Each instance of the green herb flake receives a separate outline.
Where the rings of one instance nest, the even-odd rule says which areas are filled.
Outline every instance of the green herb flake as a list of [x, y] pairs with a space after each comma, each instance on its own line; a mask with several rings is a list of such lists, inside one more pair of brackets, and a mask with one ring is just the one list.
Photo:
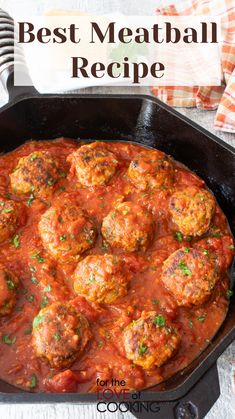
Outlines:
[[233, 294], [233, 291], [230, 289], [229, 288], [226, 292], [226, 296], [229, 300], [232, 296]]
[[13, 209], [7, 208], [5, 208], [1, 211], [4, 213], [9, 213], [13, 212]]
[[92, 282], [96, 281], [95, 280], [95, 277], [94, 273], [90, 273], [89, 277], [89, 281]]
[[190, 318], [189, 323], [189, 328], [192, 329], [193, 327], [193, 322]]
[[36, 285], [39, 283], [39, 282], [35, 276], [32, 276], [31, 278], [31, 282]]
[[11, 345], [15, 343], [16, 341], [16, 337], [10, 338], [10, 336], [8, 335], [3, 335], [2, 338], [2, 342], [5, 344], [10, 346]]
[[64, 235], [60, 236], [60, 241], [63, 241], [61, 242], [66, 241], [67, 237], [65, 233]]
[[98, 343], [98, 347], [101, 348], [103, 347], [103, 341], [99, 341]]
[[138, 351], [140, 355], [145, 355], [143, 354], [147, 351], [148, 347], [142, 343], [139, 345], [139, 347]]
[[33, 154], [30, 159], [30, 161], [34, 161], [39, 157], [35, 154]]
[[9, 290], [14, 290], [16, 288], [16, 284], [10, 279], [7, 279], [6, 284], [7, 282], [7, 286]]
[[26, 297], [27, 301], [29, 301], [31, 304], [34, 300], [34, 295], [33, 294]]
[[34, 374], [32, 374], [30, 381], [29, 387], [31, 388], [35, 388], [37, 385], [37, 376]]
[[56, 341], [60, 341], [61, 340], [61, 336], [57, 333], [54, 333], [53, 336]]
[[205, 321], [206, 317], [205, 315], [200, 315], [197, 319], [198, 321], [203, 322]]
[[45, 292], [51, 292], [52, 289], [50, 284], [49, 284], [42, 290]]
[[32, 333], [32, 327], [29, 328], [24, 330], [24, 335], [31, 335]]
[[55, 179], [49, 179], [47, 182], [47, 183], [49, 186], [53, 186], [55, 183]]
[[34, 252], [31, 256], [32, 259], [35, 259], [39, 262], [37, 263], [42, 263], [46, 260], [40, 255], [40, 251], [36, 251], [38, 252]]
[[14, 235], [12, 239], [11, 238], [11, 243], [17, 250], [20, 246], [20, 242], [19, 235]]
[[59, 171], [59, 175], [63, 178], [66, 178], [67, 177], [67, 173], [63, 171]]
[[183, 274], [183, 275], [187, 276], [191, 276], [192, 274], [191, 270], [188, 268], [185, 262], [186, 261], [181, 260], [177, 265], [180, 269]]
[[41, 304], [41, 306], [39, 307], [44, 308], [48, 305], [48, 297], [47, 296], [43, 296]]
[[152, 299], [151, 303], [152, 301], [152, 304], [157, 305], [161, 304], [159, 303], [161, 302], [157, 299]]
[[186, 248], [183, 249], [184, 253], [189, 253], [190, 251], [190, 249], [186, 247]]
[[207, 249], [203, 249], [203, 254], [208, 256], [209, 255], [209, 251]]
[[33, 193], [31, 193], [29, 197], [29, 199], [28, 199], [26, 204], [28, 205], [26, 206], [31, 206], [32, 202], [34, 201], [35, 197]]
[[40, 315], [39, 315], [35, 317], [33, 321], [33, 328], [37, 328], [38, 326], [42, 324], [44, 317]]
[[228, 248], [230, 250], [235, 250], [235, 249], [234, 245], [229, 245]]
[[165, 326], [166, 322], [165, 317], [162, 315], [160, 314], [158, 315], [154, 318], [153, 323], [157, 326], [161, 327]]
[[183, 236], [181, 232], [180, 231], [176, 231], [174, 236], [177, 241], [182, 242], [183, 240]]

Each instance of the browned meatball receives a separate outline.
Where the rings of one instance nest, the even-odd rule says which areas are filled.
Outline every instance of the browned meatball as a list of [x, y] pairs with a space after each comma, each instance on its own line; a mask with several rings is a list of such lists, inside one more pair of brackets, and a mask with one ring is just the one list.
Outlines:
[[130, 164], [128, 171], [128, 174], [135, 187], [136, 187], [142, 190], [153, 189], [167, 189], [172, 186], [173, 180], [173, 167], [167, 156], [162, 152], [158, 150], [145, 150], [140, 153]]
[[61, 200], [49, 208], [41, 217], [39, 224], [39, 231], [44, 247], [55, 259], [62, 260], [63, 262], [70, 261], [74, 261], [78, 260], [81, 254], [93, 247], [96, 237], [96, 229], [93, 221], [89, 218], [87, 213], [78, 206], [76, 202], [66, 197], [61, 197]]
[[37, 356], [47, 360], [53, 368], [60, 369], [68, 367], [81, 355], [90, 337], [89, 324], [85, 317], [78, 312], [69, 304], [55, 303], [41, 310], [38, 315], [34, 318], [33, 324], [32, 341]]
[[45, 151], [35, 151], [27, 156], [20, 158], [16, 167], [14, 171], [10, 175], [11, 186], [14, 192], [18, 194], [27, 194], [32, 193], [36, 195], [41, 195], [45, 196], [50, 194], [54, 191], [54, 186], [58, 179], [58, 168], [57, 164], [53, 158], [51, 154]]
[[13, 273], [8, 270], [3, 267], [5, 266], [0, 265], [0, 316], [4, 316], [10, 314], [12, 311], [15, 305], [16, 301], [16, 292], [18, 285], [18, 279]]
[[170, 202], [170, 213], [171, 213], [173, 222], [176, 224], [181, 233], [185, 235], [199, 236], [205, 233], [208, 229], [210, 225], [212, 217], [214, 213], [215, 207], [215, 200], [211, 193], [205, 189], [200, 188], [195, 186], [190, 186], [180, 190], [176, 191], [172, 196]]
[[5, 199], [6, 198], [0, 198], [0, 242], [2, 242], [10, 238], [14, 232], [16, 228], [19, 214], [19, 209], [18, 205], [14, 201]]
[[180, 343], [180, 337], [178, 333], [166, 319], [162, 314], [158, 314], [155, 312], [143, 312], [140, 318], [128, 325], [124, 331], [124, 345], [127, 358], [131, 360], [136, 364], [147, 370], [155, 367], [159, 367], [172, 357], [178, 348]]
[[124, 202], [117, 205], [103, 220], [101, 231], [104, 238], [111, 246], [124, 249], [125, 250], [131, 252], [143, 250], [144, 251], [148, 248], [153, 238], [154, 230], [154, 225], [152, 215], [145, 209], [131, 202]]
[[76, 151], [68, 156], [68, 161], [72, 164], [71, 171], [76, 173], [79, 182], [86, 187], [103, 185], [107, 184], [115, 173], [118, 162], [114, 154], [105, 148], [105, 144], [101, 142], [95, 142], [90, 144], [82, 146]]
[[104, 254], [106, 255], [92, 255], [88, 256], [80, 262], [78, 264], [74, 274], [74, 289], [77, 294], [83, 295], [88, 299], [95, 302], [109, 304], [113, 302], [117, 299], [126, 295], [127, 293], [127, 285], [128, 281], [127, 274], [124, 269], [124, 264], [119, 257], [112, 255]]
[[173, 253], [164, 261], [161, 279], [164, 285], [172, 294], [180, 306], [184, 306], [199, 305], [203, 303], [208, 299], [214, 288], [219, 278], [218, 267], [215, 260], [208, 255], [203, 250], [190, 248], [181, 248]]

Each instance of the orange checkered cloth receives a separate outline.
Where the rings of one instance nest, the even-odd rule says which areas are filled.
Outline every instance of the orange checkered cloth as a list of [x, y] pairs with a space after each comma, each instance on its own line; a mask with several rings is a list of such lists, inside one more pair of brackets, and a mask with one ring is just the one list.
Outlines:
[[171, 106], [180, 107], [195, 107], [206, 110], [217, 110], [214, 122], [215, 128], [221, 130], [229, 132], [235, 132], [235, 0], [182, 0], [177, 6], [173, 5], [157, 9], [157, 14], [173, 16], [186, 15], [195, 15], [220, 16], [222, 33], [221, 60], [223, 78], [221, 86], [210, 86], [206, 87], [195, 86], [191, 87], [177, 86], [164, 87], [160, 86], [152, 86], [152, 91], [157, 97]]

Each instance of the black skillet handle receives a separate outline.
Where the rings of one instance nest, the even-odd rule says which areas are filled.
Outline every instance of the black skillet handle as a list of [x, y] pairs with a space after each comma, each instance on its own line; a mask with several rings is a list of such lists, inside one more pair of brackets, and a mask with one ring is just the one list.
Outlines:
[[136, 405], [134, 411], [130, 410], [134, 416], [140, 419], [204, 419], [206, 415], [212, 407], [220, 395], [220, 390], [217, 366], [215, 363], [203, 376], [199, 381], [182, 399], [168, 402], [145, 402], [143, 407]]
[[[30, 78], [24, 56], [21, 47], [17, 45], [14, 52], [14, 20], [10, 17], [8, 13], [0, 9], [0, 79], [5, 89], [9, 95], [9, 101], [11, 101], [17, 97], [23, 95], [28, 94], [32, 95], [38, 93], [34, 87], [32, 86], [32, 82]], [[22, 73], [22, 80], [24, 80], [25, 86], [14, 86], [14, 62], [17, 62]]]

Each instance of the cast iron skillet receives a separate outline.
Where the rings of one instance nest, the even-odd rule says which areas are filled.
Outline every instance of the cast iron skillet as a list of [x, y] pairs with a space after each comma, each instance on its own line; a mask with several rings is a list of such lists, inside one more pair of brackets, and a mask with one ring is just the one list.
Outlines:
[[[5, 13], [0, 11], [0, 77], [9, 94], [9, 103], [0, 110], [0, 152], [11, 151], [29, 139], [45, 139], [63, 136], [85, 140], [96, 139], [124, 141], [135, 141], [143, 145], [157, 148], [164, 151], [183, 163], [205, 180], [208, 186], [214, 193], [229, 221], [232, 232], [235, 234], [235, 150], [230, 146], [158, 100], [150, 96], [130, 95], [40, 95], [33, 87], [21, 88], [14, 87], [13, 44], [13, 20]], [[134, 406], [129, 404], [129, 408], [136, 417], [145, 418], [203, 418], [220, 395], [216, 361], [226, 348], [235, 339], [235, 297], [231, 301], [229, 311], [225, 321], [208, 348], [191, 364], [183, 371], [164, 383], [142, 392], [138, 403]], [[83, 402], [96, 402], [98, 397], [94, 394], [65, 394], [31, 393], [25, 392], [0, 380], [0, 402], [16, 403]], [[16, 58], [22, 65], [22, 71], [26, 71], [23, 57], [19, 49]], [[234, 267], [231, 271], [231, 281], [234, 282]]]

